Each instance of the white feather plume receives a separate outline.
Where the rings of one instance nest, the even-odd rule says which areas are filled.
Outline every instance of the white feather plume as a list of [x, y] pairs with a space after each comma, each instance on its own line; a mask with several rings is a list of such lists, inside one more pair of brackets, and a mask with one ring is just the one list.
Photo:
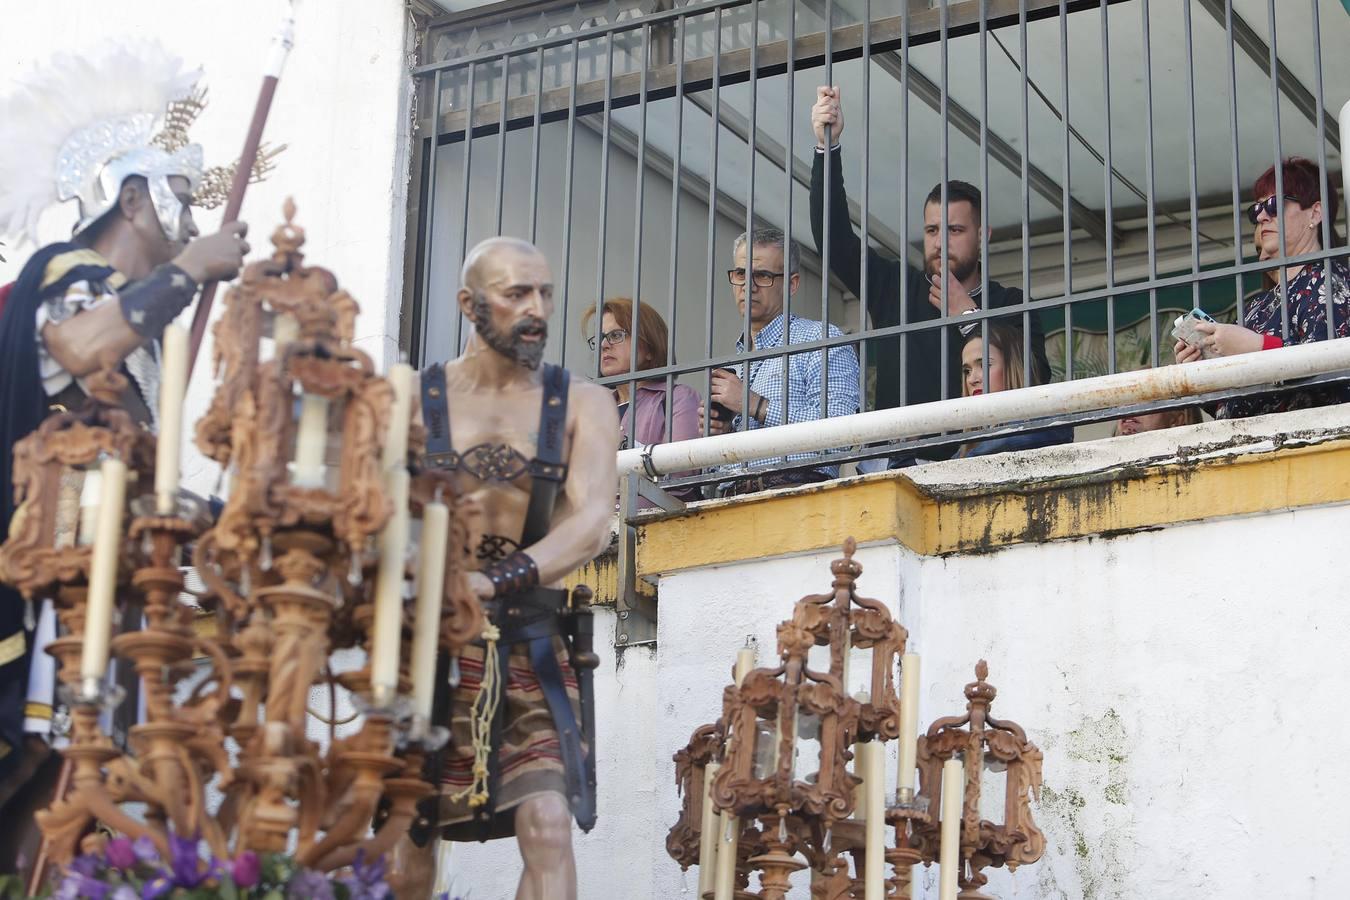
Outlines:
[[189, 94], [200, 77], [200, 69], [186, 69], [182, 60], [156, 41], [135, 39], [101, 45], [84, 54], [60, 53], [16, 79], [10, 94], [0, 98], [0, 120], [6, 133], [0, 143], [0, 234], [12, 237], [16, 243], [37, 242], [37, 225], [42, 212], [57, 202], [58, 157], [63, 144], [76, 132], [107, 120], [138, 113], [152, 113], [158, 121], [164, 117], [168, 103]]

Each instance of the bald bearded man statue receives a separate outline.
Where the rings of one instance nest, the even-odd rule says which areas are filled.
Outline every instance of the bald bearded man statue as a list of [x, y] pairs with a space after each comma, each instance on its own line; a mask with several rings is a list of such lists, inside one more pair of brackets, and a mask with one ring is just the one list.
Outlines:
[[[395, 867], [425, 883], [395, 885], [398, 897], [428, 897], [436, 847], [433, 832], [447, 840], [488, 840], [515, 835], [524, 865], [516, 900], [569, 900], [576, 897], [576, 873], [571, 841], [571, 818], [587, 831], [595, 822], [594, 768], [582, 723], [587, 717], [574, 659], [564, 638], [568, 599], [560, 581], [607, 548], [614, 507], [618, 421], [611, 393], [597, 385], [571, 381], [566, 370], [542, 362], [554, 301], [551, 268], [535, 246], [512, 238], [492, 238], [475, 246], [466, 258], [456, 302], [474, 327], [463, 354], [446, 365], [432, 365], [420, 373], [421, 415], [428, 434], [425, 466], [450, 472], [462, 496], [474, 499], [483, 512], [483, 538], [476, 552], [480, 569], [469, 578], [499, 636], [492, 643], [470, 646], [457, 662], [462, 677], [454, 687], [443, 686], [452, 741], [443, 753], [439, 802], [426, 806], [425, 825], [402, 847]], [[496, 700], [486, 771], [476, 764], [475, 748], [490, 737], [474, 730], [474, 709]], [[495, 688], [483, 672], [494, 658], [500, 677]]]

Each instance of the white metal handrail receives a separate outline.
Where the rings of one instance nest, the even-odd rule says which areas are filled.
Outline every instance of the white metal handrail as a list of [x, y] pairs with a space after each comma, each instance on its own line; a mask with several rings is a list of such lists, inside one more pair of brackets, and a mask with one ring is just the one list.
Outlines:
[[708, 437], [621, 451], [618, 455], [619, 475], [645, 472], [658, 475], [869, 443], [899, 440], [1095, 410], [1106, 410], [1154, 401], [1181, 398], [1350, 370], [1350, 337], [1239, 355], [961, 398]]

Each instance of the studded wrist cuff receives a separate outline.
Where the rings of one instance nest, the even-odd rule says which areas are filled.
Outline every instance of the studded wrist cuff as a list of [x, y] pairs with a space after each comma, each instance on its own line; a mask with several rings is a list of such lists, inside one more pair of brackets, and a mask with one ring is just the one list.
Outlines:
[[539, 573], [535, 561], [527, 554], [522, 551], [516, 551], [505, 558], [488, 566], [483, 572], [493, 584], [495, 596], [519, 593], [539, 585]]
[[166, 264], [158, 267], [143, 279], [119, 291], [119, 302], [124, 321], [141, 337], [149, 339], [158, 338], [164, 330], [192, 300], [198, 288], [197, 282], [174, 264]]

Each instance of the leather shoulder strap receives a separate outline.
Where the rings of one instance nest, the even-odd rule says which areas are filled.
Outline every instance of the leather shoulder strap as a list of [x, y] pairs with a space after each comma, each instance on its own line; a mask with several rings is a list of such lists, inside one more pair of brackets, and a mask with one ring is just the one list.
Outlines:
[[570, 376], [567, 370], [561, 367], [544, 364], [543, 388], [536, 454], [529, 467], [532, 478], [531, 495], [522, 534], [521, 547], [528, 547], [544, 537], [548, 532], [558, 491], [567, 474], [567, 467], [563, 460]]
[[458, 454], [453, 450], [451, 438], [448, 405], [446, 398], [446, 379], [443, 364], [433, 364], [420, 373], [421, 398], [423, 421], [427, 431], [427, 450], [424, 460], [425, 467], [440, 469], [455, 468], [458, 464]]

